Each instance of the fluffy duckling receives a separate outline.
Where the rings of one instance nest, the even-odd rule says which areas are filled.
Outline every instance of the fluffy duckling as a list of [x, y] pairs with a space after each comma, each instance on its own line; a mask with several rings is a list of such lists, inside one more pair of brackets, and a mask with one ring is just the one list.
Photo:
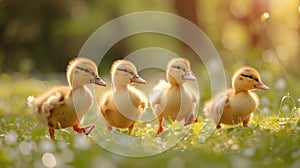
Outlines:
[[151, 104], [152, 109], [155, 115], [158, 117], [159, 127], [156, 134], [160, 134], [163, 130], [162, 121], [163, 123], [163, 118], [167, 119], [171, 118], [172, 120], [176, 120], [180, 121], [184, 119], [185, 121], [185, 125], [192, 123], [197, 122], [197, 118], [193, 114], [198, 103], [199, 98], [194, 91], [185, 84], [186, 81], [192, 81], [196, 80], [195, 76], [192, 74], [189, 61], [184, 58], [174, 58], [168, 63], [166, 76], [167, 78], [167, 82], [162, 80], [154, 87], [150, 96]]
[[257, 70], [251, 67], [242, 67], [235, 73], [232, 79], [232, 85], [233, 89], [228, 89], [224, 92], [217, 95], [211, 100], [205, 103], [204, 107], [204, 111], [208, 117], [210, 117], [215, 121], [217, 129], [221, 128], [221, 123], [228, 125], [235, 125], [243, 121], [243, 126], [247, 127], [249, 120], [250, 122], [251, 114], [255, 111], [259, 104], [259, 99], [257, 95], [250, 90], [258, 89], [265, 90], [270, 90], [261, 80], [260, 75]]
[[80, 121], [91, 106], [92, 104], [92, 94], [88, 88], [85, 85], [93, 83], [102, 86], [106, 86], [106, 84], [98, 75], [98, 68], [94, 62], [86, 58], [81, 57], [71, 60], [67, 68], [67, 78], [69, 86], [56, 87], [43, 94], [36, 98], [30, 95], [27, 100], [29, 107], [33, 108], [36, 116], [40, 122], [48, 126], [49, 128], [50, 137], [54, 140], [54, 135], [55, 129], [70, 127], [72, 126], [74, 131], [88, 135], [95, 125], [84, 126], [86, 127], [80, 127]]
[[99, 108], [106, 121], [107, 126], [108, 130], [112, 130], [112, 126], [119, 128], [128, 128], [128, 134], [130, 134], [134, 126], [135, 121], [140, 119], [145, 108], [147, 104], [147, 100], [146, 96], [142, 92], [130, 85], [131, 83], [135, 83], [144, 84], [147, 82], [137, 74], [137, 70], [134, 64], [128, 61], [124, 60], [117, 60], [112, 64], [111, 71], [111, 76], [113, 85], [112, 90], [103, 96], [99, 103]]

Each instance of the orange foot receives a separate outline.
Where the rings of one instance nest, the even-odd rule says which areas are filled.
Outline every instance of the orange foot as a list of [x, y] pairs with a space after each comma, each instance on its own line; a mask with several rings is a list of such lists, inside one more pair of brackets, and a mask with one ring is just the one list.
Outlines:
[[54, 139], [54, 136], [55, 128], [51, 127], [49, 128], [49, 132], [51, 139]]
[[107, 125], [107, 129], [108, 131], [112, 131], [112, 129], [113, 129], [111, 125]]
[[131, 135], [132, 130], [134, 127], [134, 121], [128, 128], [128, 135]]
[[81, 133], [87, 135], [94, 129], [95, 125], [93, 124], [91, 125], [86, 126], [82, 127], [77, 126], [79, 125], [74, 125], [73, 128], [74, 131], [78, 133]]
[[193, 114], [191, 114], [190, 117], [186, 118], [184, 126], [186, 126], [192, 123], [196, 123], [198, 121], [196, 117], [195, 118]]
[[243, 121], [243, 125], [244, 127], [248, 127], [248, 121]]
[[221, 127], [221, 125], [219, 124], [217, 124], [216, 129], [220, 129]]
[[159, 126], [159, 127], [156, 134], [160, 134], [163, 130], [162, 124], [163, 118], [161, 117], [158, 118]]

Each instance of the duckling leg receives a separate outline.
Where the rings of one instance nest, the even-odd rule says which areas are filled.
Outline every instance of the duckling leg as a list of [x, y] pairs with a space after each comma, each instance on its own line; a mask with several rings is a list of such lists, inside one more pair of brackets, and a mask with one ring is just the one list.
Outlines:
[[95, 126], [94, 124], [86, 126], [82, 127], [77, 126], [79, 125], [74, 125], [73, 128], [74, 131], [78, 133], [82, 133], [86, 135], [87, 135], [92, 131]]
[[107, 124], [107, 129], [108, 131], [112, 131], [112, 129], [113, 129], [111, 125]]
[[192, 123], [196, 123], [198, 121], [196, 117], [195, 118], [193, 114], [192, 114], [187, 118], [185, 120], [184, 126], [186, 126]]
[[158, 117], [159, 127], [156, 134], [160, 134], [163, 130], [163, 128], [162, 124], [163, 118], [162, 117]]
[[54, 139], [54, 136], [55, 128], [51, 127], [49, 128], [49, 132], [51, 139]]
[[84, 131], [85, 135], [89, 135], [89, 133], [96, 127], [94, 126], [96, 125], [92, 124], [87, 126], [82, 127], [82, 128]]
[[220, 129], [221, 127], [220, 123], [216, 125], [216, 129]]
[[250, 120], [250, 116], [246, 118], [243, 122], [243, 126], [246, 127], [247, 127]]
[[133, 122], [128, 128], [128, 135], [131, 135], [132, 130], [134, 127], [135, 122]]

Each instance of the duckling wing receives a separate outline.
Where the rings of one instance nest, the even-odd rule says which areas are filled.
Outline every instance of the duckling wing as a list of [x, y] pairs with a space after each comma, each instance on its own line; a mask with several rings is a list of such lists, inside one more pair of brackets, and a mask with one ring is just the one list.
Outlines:
[[130, 99], [133, 104], [136, 108], [142, 110], [140, 111], [144, 111], [147, 107], [148, 102], [147, 98], [143, 92], [132, 86], [129, 86], [128, 89], [130, 97]]
[[109, 114], [107, 114], [110, 110], [114, 109], [114, 104], [112, 98], [112, 94], [110, 93], [106, 93], [102, 98], [99, 104], [100, 108], [100, 110], [104, 117], [105, 116]]
[[205, 116], [212, 118], [215, 122], [219, 122], [220, 119], [223, 113], [224, 108], [230, 108], [229, 106], [229, 102], [231, 98], [234, 93], [234, 90], [232, 89], [227, 89], [226, 92], [223, 92], [218, 94], [212, 99], [208, 101], [204, 104], [204, 112]]
[[257, 94], [253, 92], [249, 92], [252, 98], [254, 99], [255, 103], [255, 108], [257, 108], [260, 102], [260, 100]]
[[49, 117], [50, 116], [52, 111], [55, 109], [60, 107], [65, 104], [65, 100], [70, 96], [71, 90], [69, 87], [57, 87], [59, 88], [55, 88], [36, 98], [32, 96], [30, 96], [27, 98], [27, 102], [29, 106], [29, 107], [33, 108], [35, 113], [42, 122], [46, 122], [48, 116]]
[[164, 80], [160, 80], [160, 81], [152, 90], [149, 96], [149, 98], [151, 102], [151, 106], [154, 113], [158, 116], [162, 113], [166, 105], [167, 100], [166, 95], [166, 93], [170, 87], [170, 84], [168, 83]]

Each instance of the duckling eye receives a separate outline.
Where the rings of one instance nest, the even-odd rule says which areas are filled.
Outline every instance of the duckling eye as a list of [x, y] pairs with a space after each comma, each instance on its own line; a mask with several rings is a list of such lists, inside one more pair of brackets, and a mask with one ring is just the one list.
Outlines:
[[251, 78], [250, 79], [254, 77], [252, 75], [248, 75], [242, 74], [240, 75], [243, 76], [247, 78]]
[[76, 68], [86, 73], [90, 74], [94, 77], [98, 76], [93, 72], [92, 72], [88, 69], [83, 68], [78, 66], [76, 66]]
[[128, 71], [127, 69], [122, 69], [118, 68], [117, 70], [125, 72], [129, 72]]
[[180, 69], [182, 68], [179, 66], [172, 66], [175, 68], [179, 70]]
[[77, 66], [76, 67], [76, 68], [86, 73], [90, 73], [91, 72], [87, 69]]
[[253, 75], [249, 75], [241, 74], [241, 75], [250, 79], [253, 79], [258, 82], [258, 79], [253, 77]]
[[132, 75], [134, 75], [134, 73], [130, 71], [129, 70], [124, 68], [125, 69], [118, 69], [116, 70], [122, 71], [128, 73]]

